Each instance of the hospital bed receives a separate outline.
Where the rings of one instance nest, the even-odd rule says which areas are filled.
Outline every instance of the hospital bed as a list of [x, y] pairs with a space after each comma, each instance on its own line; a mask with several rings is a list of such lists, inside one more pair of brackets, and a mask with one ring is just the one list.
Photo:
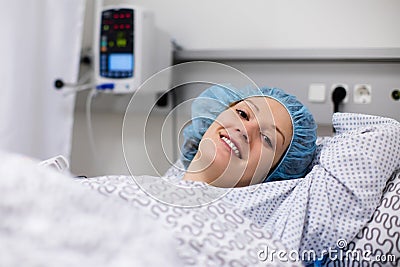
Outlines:
[[[169, 184], [184, 174], [178, 165], [170, 168], [162, 179], [154, 177], [142, 177], [141, 187], [130, 176], [105, 176], [86, 179], [78, 179], [40, 168], [29, 159], [2, 153], [0, 193], [0, 240], [0, 261], [3, 266], [69, 266], [78, 264], [82, 266], [301, 266], [301, 261], [292, 261], [288, 254], [272, 257], [271, 252], [288, 251], [288, 238], [277, 239], [275, 233], [266, 230], [258, 211], [269, 209], [262, 206], [261, 197], [268, 197], [260, 190], [254, 190], [255, 201], [242, 204], [234, 202], [228, 197], [197, 208], [182, 208], [164, 203], [143, 193], [143, 186], [165, 194], [171, 201], [190, 200], [195, 193], [191, 191], [168, 192], [170, 188], [161, 186], [153, 187], [157, 180]], [[366, 196], [358, 195], [362, 202], [371, 198], [378, 199], [377, 205], [370, 208], [372, 216], [366, 221], [350, 221], [342, 224], [360, 224], [359, 230], [351, 240], [344, 238], [337, 246], [344, 249], [337, 252], [336, 257], [321, 257], [317, 264], [325, 266], [398, 266], [400, 262], [400, 220], [399, 216], [400, 184], [400, 124], [394, 120], [378, 117], [349, 114], [337, 114], [333, 121], [338, 135], [319, 139], [317, 153], [306, 178], [291, 181], [285, 186], [280, 182], [270, 183], [269, 188], [290, 191], [314, 175], [338, 176], [343, 175], [356, 178], [360, 174], [379, 179], [381, 195], [374, 194], [365, 187]], [[361, 155], [376, 155], [368, 160], [352, 158], [346, 149], [355, 142], [369, 144], [354, 148]], [[344, 257], [346, 251], [354, 252], [358, 250], [370, 252], [362, 258]], [[362, 183], [351, 183], [351, 178], [347, 188], [357, 190], [358, 186], [363, 187]], [[355, 161], [347, 163], [355, 168], [348, 171], [343, 164], [346, 159]], [[232, 189], [237, 194], [243, 194], [248, 188]], [[376, 146], [370, 146], [370, 142], [376, 142]]]

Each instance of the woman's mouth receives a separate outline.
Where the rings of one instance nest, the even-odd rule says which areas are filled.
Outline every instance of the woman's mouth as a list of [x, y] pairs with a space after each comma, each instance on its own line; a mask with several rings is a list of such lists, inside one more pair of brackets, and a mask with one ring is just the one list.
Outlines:
[[228, 138], [224, 136], [221, 135], [220, 137], [222, 141], [226, 143], [238, 158], [241, 159], [241, 154], [239, 150], [235, 144]]

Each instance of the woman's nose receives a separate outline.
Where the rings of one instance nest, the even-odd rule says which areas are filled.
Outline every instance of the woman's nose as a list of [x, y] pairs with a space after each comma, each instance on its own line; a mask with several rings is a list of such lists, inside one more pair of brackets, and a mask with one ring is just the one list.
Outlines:
[[250, 142], [247, 132], [244, 130], [242, 130], [238, 128], [238, 129], [235, 130], [238, 132], [239, 132], [239, 136], [244, 139], [245, 143], [249, 143]]
[[255, 121], [249, 121], [244, 124], [242, 128], [238, 127], [237, 130], [247, 143], [249, 143], [260, 130], [259, 131], [259, 126], [257, 122]]

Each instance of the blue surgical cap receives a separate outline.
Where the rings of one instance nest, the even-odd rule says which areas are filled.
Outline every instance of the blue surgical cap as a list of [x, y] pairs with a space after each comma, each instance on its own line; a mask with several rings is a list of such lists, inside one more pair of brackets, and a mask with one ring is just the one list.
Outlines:
[[316, 124], [312, 115], [306, 107], [292, 95], [285, 93], [282, 89], [263, 87], [261, 88], [251, 87], [236, 89], [231, 86], [215, 85], [206, 90], [196, 98], [192, 104], [192, 118], [191, 122], [183, 131], [184, 140], [181, 160], [186, 170], [197, 152], [200, 141], [204, 134], [220, 113], [227, 109], [233, 103], [255, 96], [263, 96], [271, 98], [281, 103], [287, 110], [291, 117], [293, 129], [293, 134], [292, 139], [286, 151], [274, 169], [269, 173], [264, 182], [280, 180], [293, 179], [304, 177], [313, 158], [316, 147]]

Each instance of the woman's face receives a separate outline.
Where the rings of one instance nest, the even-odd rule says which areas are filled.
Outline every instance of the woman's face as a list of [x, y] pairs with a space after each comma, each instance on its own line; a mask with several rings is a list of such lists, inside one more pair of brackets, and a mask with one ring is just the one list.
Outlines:
[[237, 187], [260, 183], [264, 180], [272, 167], [276, 166], [280, 159], [287, 149], [292, 137], [292, 125], [290, 116], [284, 106], [275, 100], [267, 97], [250, 97], [232, 106], [220, 114], [206, 132], [203, 137], [200, 143], [198, 152], [189, 167], [188, 171], [197, 173], [195, 180], [200, 180], [219, 187]]

